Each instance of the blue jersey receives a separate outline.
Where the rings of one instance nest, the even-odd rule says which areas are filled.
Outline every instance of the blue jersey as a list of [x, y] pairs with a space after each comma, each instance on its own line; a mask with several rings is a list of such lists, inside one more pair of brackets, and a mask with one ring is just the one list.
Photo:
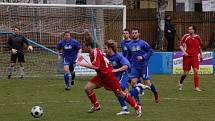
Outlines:
[[74, 39], [70, 39], [69, 41], [61, 40], [60, 41], [57, 45], [57, 49], [60, 50], [62, 49], [63, 51], [63, 55], [64, 61], [71, 62], [75, 63], [75, 62], [77, 58], [77, 54], [80, 48], [80, 45], [78, 41]]
[[130, 42], [131, 44], [131, 40], [122, 40], [121, 43], [121, 47], [123, 56], [127, 58], [128, 59], [129, 59], [128, 54], [128, 46]]
[[[128, 67], [129, 68], [130, 68], [130, 64], [128, 60], [124, 57], [118, 53], [115, 53], [115, 54], [111, 56], [107, 56], [107, 57], [110, 62], [110, 63], [113, 67], [115, 69], [121, 68], [123, 65], [127, 65]], [[118, 79], [119, 80], [123, 74], [127, 74], [127, 70], [125, 71], [118, 72], [117, 71], [116, 76]]]
[[[132, 40], [132, 41], [128, 46], [129, 53], [131, 65], [131, 68], [145, 68], [148, 64], [149, 59], [152, 54], [153, 54], [153, 50], [149, 44], [143, 40]], [[143, 59], [142, 60], [138, 60], [137, 58], [138, 56], [142, 56]]]

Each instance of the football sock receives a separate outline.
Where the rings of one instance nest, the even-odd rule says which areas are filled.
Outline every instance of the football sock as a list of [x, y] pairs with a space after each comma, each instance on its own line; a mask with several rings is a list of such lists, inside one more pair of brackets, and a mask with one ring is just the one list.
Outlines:
[[151, 90], [155, 96], [157, 93], [157, 91], [154, 85], [151, 83], [151, 87], [150, 85]]
[[74, 80], [75, 78], [75, 74], [74, 70], [71, 74], [71, 80]]
[[199, 76], [198, 75], [194, 75], [194, 86], [195, 88], [199, 87]]
[[93, 105], [94, 107], [98, 107], [99, 106], [99, 102], [98, 102], [96, 97], [95, 92], [91, 92], [93, 93], [87, 93], [88, 97]]
[[128, 109], [126, 105], [126, 103], [123, 97], [121, 96], [117, 96], [117, 97], [122, 109], [125, 111], [128, 111]]
[[24, 67], [19, 67], [20, 77], [23, 77], [24, 75]]
[[66, 72], [64, 75], [64, 80], [67, 87], [70, 87], [70, 81], [69, 76], [69, 72]]
[[180, 83], [181, 85], [186, 77], [186, 75], [182, 75], [180, 79]]
[[127, 102], [133, 107], [137, 110], [139, 109], [139, 105], [138, 105], [136, 101], [135, 103], [135, 100], [128, 94], [126, 94], [125, 98], [126, 102]]
[[133, 87], [130, 91], [131, 96], [134, 97], [135, 100], [139, 103], [140, 102], [139, 95], [138, 95], [141, 89], [138, 87]]
[[8, 75], [12, 75], [13, 69], [14, 71], [14, 66], [9, 66], [8, 69]]

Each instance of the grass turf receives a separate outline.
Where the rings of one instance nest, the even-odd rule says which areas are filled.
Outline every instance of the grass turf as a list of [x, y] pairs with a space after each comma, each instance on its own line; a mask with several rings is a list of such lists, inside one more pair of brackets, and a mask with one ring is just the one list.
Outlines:
[[[205, 91], [199, 92], [193, 91], [193, 79], [192, 75], [185, 79], [184, 91], [178, 91], [177, 82], [180, 76], [178, 75], [152, 75], [151, 77], [152, 81], [160, 91], [161, 97], [160, 103], [156, 104], [152, 93], [148, 90], [145, 91], [145, 96], [141, 98], [143, 112], [144, 116], [138, 119], [135, 114], [133, 108], [130, 107], [131, 114], [124, 116], [117, 116], [115, 115], [120, 109], [119, 103], [112, 92], [101, 89], [96, 90], [98, 100], [101, 102], [102, 108], [99, 112], [91, 114], [86, 113], [91, 106], [89, 101], [83, 89], [89, 77], [78, 77], [75, 84], [70, 91], [65, 91], [63, 77], [42, 77], [32, 78], [28, 77], [23, 80], [13, 77], [9, 80], [5, 78], [1, 77], [0, 86], [0, 121], [142, 121], [140, 120], [149, 121], [215, 121], [214, 111], [215, 113], [215, 87], [214, 89], [215, 81], [215, 77], [212, 75], [200, 75], [200, 87]], [[40, 118], [36, 119], [31, 116], [30, 113], [31, 108], [36, 105], [41, 106], [44, 110], [44, 115]]]

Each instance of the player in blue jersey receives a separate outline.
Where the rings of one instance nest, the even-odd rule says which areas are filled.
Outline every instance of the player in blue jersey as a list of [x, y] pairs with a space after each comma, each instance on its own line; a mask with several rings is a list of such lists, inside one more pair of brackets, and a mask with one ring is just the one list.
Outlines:
[[[129, 92], [128, 89], [128, 82], [129, 80], [128, 71], [131, 65], [130, 64], [128, 60], [123, 56], [116, 51], [117, 50], [116, 47], [117, 47], [115, 42], [113, 40], [109, 40], [106, 44], [105, 42], [105, 46], [104, 46], [107, 57], [110, 62], [110, 63], [113, 67], [114, 68], [113, 71], [118, 80], [123, 91], [127, 93]], [[117, 115], [126, 115], [130, 113], [128, 110], [128, 106], [127, 108], [124, 98], [121, 96], [119, 96], [117, 97], [122, 109]], [[144, 89], [148, 87], [148, 86], [143, 85]], [[131, 96], [133, 96], [132, 94]]]
[[123, 36], [124, 38], [121, 42], [121, 47], [123, 56], [127, 58], [128, 60], [128, 45], [131, 41], [130, 37], [130, 33], [128, 29], [124, 29], [123, 32]]
[[[123, 32], [124, 41], [123, 39], [121, 42], [121, 48], [123, 56], [130, 61], [129, 59], [130, 59], [128, 54], [129, 50], [128, 52], [128, 46], [132, 41], [130, 38], [130, 33], [128, 29], [124, 29]], [[142, 86], [136, 86], [132, 85], [133, 88], [132, 89], [130, 92], [131, 95], [135, 98], [138, 103], [139, 104], [140, 104], [139, 97], [139, 95], [138, 97], [139, 93], [144, 94]], [[130, 71], [131, 71], [129, 67], [129, 74], [130, 76]], [[129, 77], [129, 82], [131, 82], [131, 80]]]
[[160, 97], [158, 92], [153, 84], [151, 83], [148, 68], [148, 62], [150, 58], [153, 53], [153, 50], [149, 44], [143, 40], [139, 38], [140, 35], [139, 30], [138, 28], [134, 28], [133, 30], [132, 28], [132, 39], [133, 39], [131, 43], [129, 44], [128, 48], [129, 52], [129, 56], [131, 64], [131, 84], [133, 87], [133, 88], [130, 92], [132, 93], [136, 91], [136, 89], [135, 91], [136, 86], [142, 86], [142, 84], [141, 83], [137, 84], [139, 79], [140, 78], [142, 78], [144, 80], [144, 84], [149, 86], [150, 87], [152, 92], [153, 92], [155, 98], [155, 102], [157, 103], [160, 101]]
[[[61, 40], [60, 41], [57, 45], [57, 49], [59, 52], [59, 56], [61, 56], [60, 53], [62, 53], [62, 55], [64, 63], [64, 79], [66, 87], [65, 89], [68, 90], [70, 90], [70, 86], [73, 85], [74, 83], [75, 74], [74, 69], [76, 62], [77, 57], [80, 52], [81, 54], [81, 50], [80, 45], [78, 41], [72, 38], [71, 37], [71, 33], [68, 31], [67, 30], [64, 34], [64, 38]], [[72, 77], [71, 85], [70, 84], [70, 73]]]
[[[116, 51], [116, 43], [112, 41], [114, 40], [110, 40], [105, 44], [104, 48], [107, 55], [107, 57], [110, 62], [110, 63], [113, 67], [114, 68], [113, 71], [119, 82], [121, 87], [124, 92], [128, 93], [128, 79], [129, 81], [128, 73], [127, 71], [130, 66], [130, 64], [128, 60], [124, 57], [118, 53]], [[130, 113], [128, 110], [128, 108], [124, 99], [122, 96], [119, 96], [117, 97], [122, 109], [121, 111], [116, 114], [118, 115], [126, 115]]]

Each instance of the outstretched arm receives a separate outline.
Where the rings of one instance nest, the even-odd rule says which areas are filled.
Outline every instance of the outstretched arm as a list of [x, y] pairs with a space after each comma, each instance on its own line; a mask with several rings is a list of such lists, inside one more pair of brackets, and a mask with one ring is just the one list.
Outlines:
[[79, 61], [77, 61], [77, 64], [83, 67], [86, 67], [87, 68], [96, 70], [99, 69], [99, 68], [91, 64], [86, 64], [82, 63]]
[[117, 69], [113, 69], [112, 73], [113, 72], [119, 72], [124, 71], [128, 69], [128, 66], [127, 65], [123, 65], [123, 66]]

